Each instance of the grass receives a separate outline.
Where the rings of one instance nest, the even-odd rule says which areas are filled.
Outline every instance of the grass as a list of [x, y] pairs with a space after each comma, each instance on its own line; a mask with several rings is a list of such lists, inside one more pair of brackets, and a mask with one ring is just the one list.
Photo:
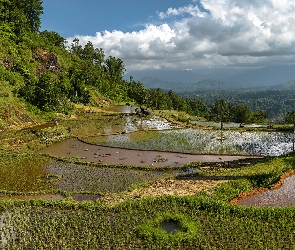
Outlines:
[[[25, 201], [12, 204], [6, 204], [10, 214], [4, 214], [6, 221], [4, 230], [9, 239], [6, 246], [11, 249], [57, 249], [112, 249], [209, 249], [292, 249], [294, 245], [294, 228], [295, 224], [293, 218], [295, 214], [294, 208], [274, 209], [268, 209], [246, 208], [225, 204], [201, 195], [191, 197], [162, 197], [154, 199], [145, 199], [135, 202], [126, 202], [114, 207], [104, 207], [98, 203], [86, 202], [75, 204], [68, 202], [49, 202], [37, 201], [31, 202]], [[164, 232], [158, 228], [159, 222], [168, 218], [173, 219], [181, 223], [183, 230], [172, 235]]]
[[[131, 190], [145, 188], [148, 181], [155, 180], [152, 171], [137, 170], [130, 168], [108, 168], [78, 163], [54, 162], [52, 158], [34, 153], [37, 149], [55, 141], [67, 137], [66, 127], [71, 126], [74, 132], [84, 136], [95, 135], [107, 132], [120, 132], [123, 128], [118, 116], [104, 113], [95, 113], [92, 117], [82, 111], [75, 119], [61, 120], [57, 128], [51, 128], [38, 133], [30, 131], [7, 131], [0, 135], [0, 194], [62, 193], [67, 198], [61, 201], [31, 200], [20, 201], [15, 199], [0, 200], [0, 249], [7, 249], [294, 249], [295, 245], [295, 207], [275, 208], [266, 208], [244, 207], [228, 203], [242, 193], [258, 188], [267, 188], [277, 182], [282, 174], [295, 168], [295, 155], [249, 160], [242, 162], [217, 164], [193, 163], [191, 167], [199, 167], [202, 172], [185, 176], [189, 180], [201, 180], [222, 179], [227, 180], [213, 189], [185, 196], [144, 197], [130, 197], [130, 200], [116, 204], [105, 203], [103, 199], [96, 202], [89, 201], [77, 202], [70, 197], [74, 194], [98, 194], [107, 199], [108, 192], [119, 193], [127, 193]], [[172, 220], [180, 225], [181, 231], [170, 235], [158, 227], [163, 220]], [[131, 135], [138, 143], [155, 139], [158, 132], [142, 131]], [[58, 133], [64, 133], [60, 139]], [[156, 178], [167, 178], [164, 175]]]

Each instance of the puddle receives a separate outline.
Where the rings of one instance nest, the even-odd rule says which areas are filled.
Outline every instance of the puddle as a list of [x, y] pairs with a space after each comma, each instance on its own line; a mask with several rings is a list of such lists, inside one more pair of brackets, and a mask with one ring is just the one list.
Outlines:
[[165, 220], [160, 223], [160, 228], [164, 230], [165, 232], [169, 234], [173, 234], [177, 232], [177, 231], [181, 231], [182, 229], [178, 222], [174, 220]]
[[127, 113], [135, 113], [135, 111], [136, 107], [126, 106], [110, 106], [102, 108], [103, 111], [110, 111], [114, 112]]
[[[110, 165], [124, 165], [147, 166], [154, 166], [161, 167], [163, 166], [178, 167], [191, 162], [210, 162], [231, 161], [240, 159], [251, 158], [251, 156], [229, 155], [223, 155], [221, 160], [220, 155], [198, 155], [179, 153], [154, 151], [150, 150], [136, 150], [94, 145], [85, 143], [75, 138], [74, 138], [53, 144], [39, 151], [39, 153], [46, 153], [58, 157], [78, 157], [81, 161], [105, 164]], [[164, 160], [158, 160], [160, 159], [166, 159]]]
[[44, 129], [50, 128], [56, 126], [56, 123], [52, 122], [53, 123], [47, 123], [34, 126], [26, 128], [23, 129], [25, 130], [29, 130], [38, 131]]

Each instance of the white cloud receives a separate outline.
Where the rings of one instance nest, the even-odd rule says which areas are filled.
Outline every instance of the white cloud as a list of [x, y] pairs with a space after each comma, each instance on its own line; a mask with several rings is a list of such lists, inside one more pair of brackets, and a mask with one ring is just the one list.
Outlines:
[[[288, 0], [251, 0], [247, 1], [235, 0], [201, 0], [202, 8], [195, 4], [175, 8], [170, 8], [165, 12], [158, 12], [162, 25], [147, 24], [144, 29], [136, 32], [108, 31], [101, 33], [97, 31], [96, 36], [77, 36], [83, 46], [90, 40], [95, 47], [102, 48], [107, 56], [110, 55], [121, 58], [128, 70], [171, 68], [184, 69], [182, 68], [220, 67], [246, 65], [252, 66], [261, 63], [265, 65], [273, 61], [288, 62], [292, 61], [292, 57], [295, 53], [295, 19], [294, 15], [295, 9], [295, 0]], [[166, 18], [171, 21], [169, 17], [176, 18], [170, 25], [164, 22]], [[74, 38], [68, 38], [70, 42]]]
[[159, 12], [158, 14], [161, 19], [167, 18], [172, 16], [176, 16], [188, 14], [194, 17], [204, 17], [208, 14], [205, 12], [200, 11], [199, 6], [190, 4], [190, 5], [182, 7], [177, 8], [168, 8], [168, 9], [165, 13], [163, 12]]

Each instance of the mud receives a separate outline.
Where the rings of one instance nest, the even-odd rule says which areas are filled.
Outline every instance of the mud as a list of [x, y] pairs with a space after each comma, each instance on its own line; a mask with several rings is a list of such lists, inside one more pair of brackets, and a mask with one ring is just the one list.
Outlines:
[[232, 161], [242, 159], [251, 158], [251, 156], [225, 155], [196, 155], [180, 153], [139, 150], [116, 148], [88, 144], [81, 141], [76, 138], [71, 139], [53, 144], [39, 151], [39, 153], [44, 153], [59, 157], [78, 157], [81, 161], [99, 163], [109, 165], [123, 165], [146, 166], [168, 166], [175, 167], [190, 163], [191, 162], [217, 162]]

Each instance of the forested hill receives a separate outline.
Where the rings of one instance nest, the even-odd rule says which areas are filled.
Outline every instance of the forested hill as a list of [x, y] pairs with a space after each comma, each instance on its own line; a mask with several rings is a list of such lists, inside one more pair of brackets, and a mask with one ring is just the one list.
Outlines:
[[12, 113], [25, 113], [26, 110], [52, 111], [66, 113], [73, 109], [73, 104], [78, 103], [88, 105], [100, 106], [106, 103], [120, 103], [133, 102], [137, 105], [142, 105], [154, 109], [176, 109], [200, 115], [203, 108], [206, 112], [206, 107], [198, 101], [189, 101], [177, 95], [172, 91], [165, 93], [159, 89], [155, 90], [145, 88], [141, 82], [135, 82], [131, 76], [128, 81], [123, 79], [125, 71], [124, 61], [113, 56], [106, 57], [102, 48], [95, 48], [90, 41], [84, 46], [80, 45], [78, 39], [68, 42], [56, 32], [47, 30], [40, 32], [40, 17], [44, 11], [41, 0], [1, 0], [0, 5], [0, 106], [0, 126], [8, 120]]
[[[232, 105], [228, 102], [225, 106], [223, 100], [219, 100], [209, 107], [197, 98], [189, 99], [176, 94], [171, 90], [163, 92], [159, 87], [155, 89], [148, 89], [139, 81], [135, 81], [131, 75], [128, 80], [124, 79], [125, 67], [122, 60], [113, 56], [106, 57], [103, 48], [95, 48], [90, 41], [84, 46], [80, 46], [78, 38], [68, 42], [56, 32], [47, 30], [40, 32], [40, 17], [44, 11], [41, 0], [0, 0], [0, 115], [0, 130], [16, 125], [20, 122], [29, 122], [41, 116], [38, 115], [50, 112], [67, 114], [73, 111], [77, 103], [84, 105], [97, 106], [113, 103], [131, 103], [154, 109], [179, 110], [200, 117], [204, 117], [209, 120], [219, 120], [239, 122], [264, 122], [268, 115], [262, 110], [254, 112], [245, 107]], [[224, 115], [220, 117], [221, 109]]]

